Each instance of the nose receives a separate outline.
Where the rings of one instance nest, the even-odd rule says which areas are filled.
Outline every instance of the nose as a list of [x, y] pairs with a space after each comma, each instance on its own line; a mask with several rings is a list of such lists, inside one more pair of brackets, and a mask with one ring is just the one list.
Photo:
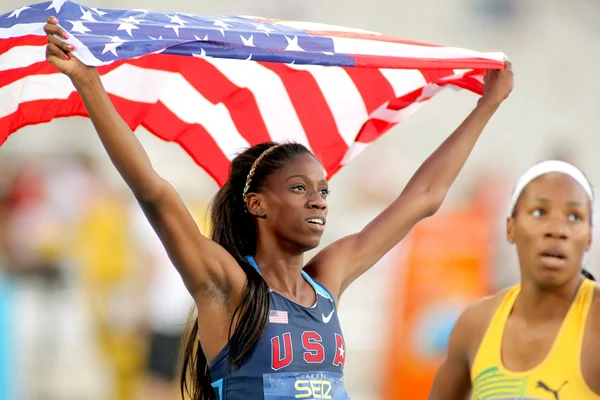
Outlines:
[[546, 232], [545, 231], [545, 236], [549, 238], [563, 239], [563, 240], [568, 238], [568, 229], [567, 224], [564, 219], [559, 216], [554, 216], [549, 218], [547, 224], [545, 228]]
[[326, 209], [327, 208], [327, 204], [326, 200], [321, 194], [318, 190], [313, 190], [310, 194], [308, 201], [308, 208], [321, 210], [322, 211]]

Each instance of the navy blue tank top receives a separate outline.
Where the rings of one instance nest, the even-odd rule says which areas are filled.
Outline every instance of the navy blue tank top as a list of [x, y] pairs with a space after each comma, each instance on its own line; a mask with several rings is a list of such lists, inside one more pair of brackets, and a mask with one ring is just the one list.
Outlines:
[[[219, 353], [210, 366], [212, 385], [219, 400], [256, 400], [319, 399], [350, 400], [344, 385], [343, 372], [346, 350], [333, 297], [325, 288], [303, 271], [303, 277], [311, 284], [317, 295], [317, 300], [314, 306], [309, 308], [297, 304], [270, 290], [270, 305], [269, 318], [264, 336], [256, 345], [250, 358], [239, 368], [234, 368], [228, 375], [228, 348], [226, 347]], [[252, 257], [247, 257], [248, 262], [261, 272]]]

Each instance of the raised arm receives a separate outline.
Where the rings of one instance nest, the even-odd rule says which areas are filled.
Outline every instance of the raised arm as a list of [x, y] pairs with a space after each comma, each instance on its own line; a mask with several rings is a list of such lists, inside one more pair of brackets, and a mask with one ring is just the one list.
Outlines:
[[195, 297], [201, 292], [222, 291], [233, 286], [244, 287], [244, 275], [241, 269], [233, 267], [236, 263], [232, 256], [220, 246], [202, 235], [187, 208], [172, 186], [158, 175], [154, 169], [143, 147], [134, 134], [117, 112], [106, 92], [96, 69], [85, 65], [68, 53], [74, 49], [53, 35], [65, 37], [66, 33], [57, 25], [58, 21], [51, 16], [44, 28], [48, 35], [47, 60], [70, 78], [81, 97], [91, 120], [106, 151], [112, 162], [135, 196], [151, 224], [161, 240], [171, 260], [178, 270], [191, 294]]
[[484, 93], [475, 108], [464, 121], [419, 168], [396, 200], [359, 233], [341, 239], [320, 252], [307, 266], [307, 271], [326, 286], [338, 297], [354, 280], [365, 272], [390, 250], [403, 239], [417, 222], [435, 213], [441, 206], [450, 188], [463, 166], [487, 123], [513, 88], [513, 76], [510, 62], [506, 61], [506, 69], [500, 70], [488, 71], [485, 78]]

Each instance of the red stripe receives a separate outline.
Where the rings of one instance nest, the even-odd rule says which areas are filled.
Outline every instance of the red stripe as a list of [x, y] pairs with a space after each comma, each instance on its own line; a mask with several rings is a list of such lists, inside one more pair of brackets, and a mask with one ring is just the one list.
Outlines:
[[17, 131], [25, 126], [34, 125], [51, 121], [51, 119], [74, 116], [82, 116], [87, 117], [87, 113], [80, 100], [78, 93], [74, 92], [67, 100], [38, 100], [19, 104], [17, 111], [0, 119], [0, 145], [5, 141], [10, 134]]
[[438, 69], [436, 70], [426, 70], [420, 71], [427, 83], [436, 83], [440, 82], [444, 78], [455, 75], [454, 69]]
[[387, 108], [394, 110], [400, 110], [416, 102], [416, 100], [422, 95], [423, 87], [416, 90], [401, 97], [394, 99], [389, 103]]
[[355, 58], [355, 67], [378, 68], [401, 69], [448, 69], [504, 69], [504, 62], [478, 58], [462, 58], [440, 59], [424, 58], [398, 57], [367, 55], [348, 54]]
[[316, 81], [310, 72], [306, 71], [293, 69], [285, 65], [276, 63], [262, 63], [260, 64], [278, 74], [284, 85], [306, 134], [310, 145], [314, 153], [321, 161], [327, 171], [342, 158], [348, 147], [340, 135], [335, 120], [327, 103]]
[[[179, 119], [161, 103], [153, 104], [140, 103], [134, 102], [110, 95], [111, 100], [119, 113], [133, 131], [139, 126], [143, 126], [156, 136], [164, 140], [178, 143], [192, 158], [199, 165], [208, 172], [220, 186], [226, 181], [228, 175], [229, 161], [213, 139], [204, 128], [199, 125], [191, 125], [184, 122]], [[54, 119], [72, 116], [89, 117], [81, 101], [78, 93], [74, 93], [66, 100], [41, 100], [28, 102], [20, 104], [17, 111], [0, 119], [0, 145], [4, 143], [10, 134], [26, 126], [48, 122]]]
[[44, 35], [27, 35], [23, 36], [4, 38], [0, 39], [0, 55], [4, 54], [9, 50], [15, 47], [22, 46], [45, 46], [47, 42], [47, 37]]
[[350, 77], [356, 86], [364, 101], [367, 111], [369, 114], [380, 107], [384, 103], [395, 97], [395, 93], [392, 86], [379, 70], [375, 69], [357, 68], [343, 68]]
[[357, 137], [356, 141], [362, 143], [370, 143], [374, 141], [380, 137], [392, 127], [397, 124], [392, 124], [386, 121], [375, 119], [370, 119], [362, 128], [360, 132]]
[[213, 104], [222, 104], [227, 108], [236, 127], [242, 136], [251, 144], [261, 143], [271, 140], [266, 126], [261, 116], [260, 110], [252, 92], [246, 88], [240, 88], [227, 79], [215, 66], [203, 59], [195, 57], [185, 57], [174, 55], [152, 54], [147, 56], [126, 61], [130, 64], [143, 68], [179, 73], [204, 97]]
[[[230, 162], [217, 144], [207, 131], [201, 125], [195, 124], [188, 124], [182, 121], [178, 118], [165, 106], [160, 102], [151, 106], [151, 112], [148, 112], [146, 117], [142, 125], [150, 132], [169, 141], [173, 141], [179, 144], [191, 157], [202, 168], [221, 186], [226, 182], [228, 175]], [[169, 135], [165, 135], [166, 131]]]

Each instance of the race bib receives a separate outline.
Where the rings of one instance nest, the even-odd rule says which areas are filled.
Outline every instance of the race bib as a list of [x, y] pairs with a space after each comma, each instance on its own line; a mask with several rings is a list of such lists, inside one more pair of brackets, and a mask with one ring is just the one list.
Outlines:
[[314, 400], [318, 399], [343, 400], [350, 400], [344, 385], [343, 375], [341, 373], [323, 372], [297, 373], [281, 373], [263, 374], [264, 400], [288, 400], [293, 399]]

